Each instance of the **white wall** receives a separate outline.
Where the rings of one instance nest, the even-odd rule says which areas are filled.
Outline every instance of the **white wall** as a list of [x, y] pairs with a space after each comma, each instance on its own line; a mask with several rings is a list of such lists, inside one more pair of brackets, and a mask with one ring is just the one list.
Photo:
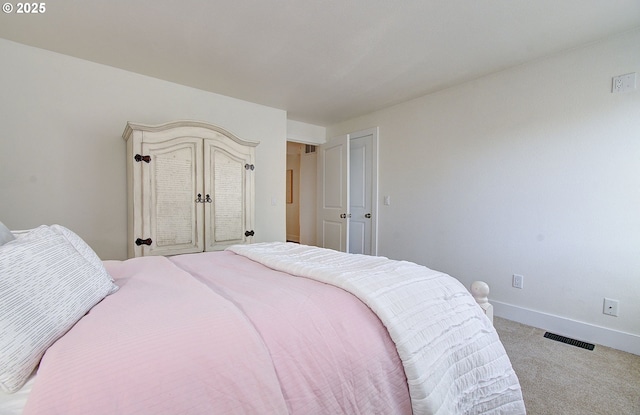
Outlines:
[[[532, 321], [543, 315], [557, 316], [558, 328], [583, 323], [597, 331], [599, 327], [607, 328], [606, 334], [622, 332], [640, 354], [640, 158], [640, 90], [619, 94], [611, 94], [612, 76], [640, 71], [640, 30], [625, 35], [489, 76], [327, 128], [328, 138], [373, 126], [380, 127], [379, 214], [379, 254], [398, 259], [408, 259], [448, 273], [467, 285], [478, 278], [490, 283], [492, 299], [502, 305], [503, 314], [515, 307]], [[604, 296], [621, 301], [619, 318], [602, 314]], [[524, 274], [524, 290], [510, 287], [513, 273]], [[383, 206], [382, 197], [391, 196], [391, 206]]]
[[0, 90], [2, 94], [0, 105], [0, 220], [13, 229], [27, 228], [43, 224], [59, 223], [73, 229], [89, 243], [103, 259], [122, 259], [126, 257], [126, 198], [125, 143], [121, 136], [127, 121], [157, 124], [179, 119], [193, 119], [213, 123], [247, 140], [261, 142], [256, 151], [256, 241], [285, 240], [285, 174], [287, 119], [284, 111], [226, 97], [15, 43], [0, 39]]
[[324, 127], [292, 120], [287, 120], [287, 137], [289, 141], [315, 145], [323, 144], [326, 140], [326, 128]]

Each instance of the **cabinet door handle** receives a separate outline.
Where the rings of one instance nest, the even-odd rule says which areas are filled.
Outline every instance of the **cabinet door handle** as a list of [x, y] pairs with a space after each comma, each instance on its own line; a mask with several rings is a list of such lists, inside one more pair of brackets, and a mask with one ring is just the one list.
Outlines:
[[367, 218], [371, 218], [371, 214], [369, 213], [368, 213], [364, 215], [366, 219]]
[[150, 246], [152, 243], [152, 239], [150, 238], [145, 239], [137, 238], [135, 242], [136, 245], [138, 246], [142, 245], [146, 245]]
[[204, 199], [202, 199], [202, 195], [200, 193], [198, 194], [197, 195], [197, 199], [194, 201], [197, 203], [212, 203], [212, 199], [211, 199], [209, 194], [206, 194]]

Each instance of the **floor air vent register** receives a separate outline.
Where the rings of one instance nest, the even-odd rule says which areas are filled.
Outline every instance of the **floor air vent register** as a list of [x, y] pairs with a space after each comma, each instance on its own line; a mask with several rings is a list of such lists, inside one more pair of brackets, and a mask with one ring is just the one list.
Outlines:
[[546, 338], [564, 343], [585, 349], [590, 350], [594, 350], [594, 344], [592, 344], [577, 340], [562, 336], [548, 332], [547, 331], [544, 335], [545, 339]]

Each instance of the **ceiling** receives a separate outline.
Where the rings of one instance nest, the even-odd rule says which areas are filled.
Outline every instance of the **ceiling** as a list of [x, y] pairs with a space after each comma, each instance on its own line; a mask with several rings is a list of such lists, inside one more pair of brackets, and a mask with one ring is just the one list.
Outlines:
[[56, 0], [45, 3], [46, 11], [42, 14], [0, 13], [0, 37], [14, 41], [193, 87], [285, 110], [290, 119], [325, 126], [449, 87], [453, 85], [640, 27], [640, 0], [179, 0]]

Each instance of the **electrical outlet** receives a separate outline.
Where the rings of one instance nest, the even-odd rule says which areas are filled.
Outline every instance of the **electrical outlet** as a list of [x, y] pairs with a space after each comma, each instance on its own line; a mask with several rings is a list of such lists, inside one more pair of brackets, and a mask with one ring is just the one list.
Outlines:
[[512, 286], [515, 288], [523, 289], [523, 282], [524, 278], [523, 276], [518, 274], [514, 274], [513, 277], [512, 282]]
[[618, 311], [619, 301], [614, 299], [604, 298], [604, 300], [603, 313], [607, 315], [614, 316], [618, 316]]
[[617, 93], [629, 91], [636, 89], [636, 73], [629, 73], [631, 74], [620, 75], [612, 78], [612, 93]]

